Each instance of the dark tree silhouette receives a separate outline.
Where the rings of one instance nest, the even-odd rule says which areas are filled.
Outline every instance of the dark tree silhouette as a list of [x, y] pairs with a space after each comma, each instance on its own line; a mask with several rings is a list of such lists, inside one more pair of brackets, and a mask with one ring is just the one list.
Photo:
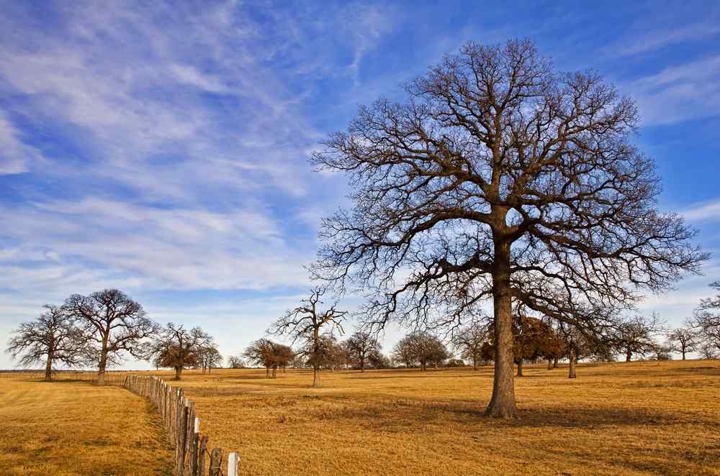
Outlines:
[[376, 337], [366, 332], [357, 332], [348, 338], [345, 344], [350, 359], [356, 361], [362, 373], [364, 372], [366, 365], [373, 354], [381, 351], [381, 346]]
[[679, 352], [682, 356], [682, 360], [686, 360], [686, 354], [697, 349], [698, 343], [698, 333], [689, 328], [682, 327], [672, 330], [667, 336], [669, 350]]
[[13, 331], [14, 336], [9, 339], [7, 351], [13, 359], [19, 359], [19, 363], [26, 367], [38, 363], [45, 363], [45, 374], [44, 379], [48, 381], [52, 380], [52, 374], [55, 363], [61, 363], [70, 367], [81, 364], [87, 356], [87, 335], [75, 325], [72, 318], [63, 307], [44, 305], [45, 311], [34, 321], [20, 324], [19, 328]]
[[203, 366], [203, 357], [213, 349], [217, 352], [216, 346], [211, 336], [198, 327], [188, 330], [182, 325], [168, 323], [165, 327], [158, 331], [154, 336], [145, 357], [152, 361], [158, 367], [167, 367], [175, 369], [175, 380], [181, 380], [183, 368]]
[[342, 291], [351, 288], [365, 291], [369, 303], [360, 311], [365, 324], [381, 329], [391, 317], [416, 327], [454, 326], [476, 313], [481, 303], [492, 298], [496, 348], [493, 394], [486, 415], [509, 418], [516, 416], [513, 370], [512, 312], [514, 301], [535, 312], [591, 331], [612, 314], [597, 309], [632, 304], [642, 289], [663, 290], [686, 271], [696, 271], [704, 255], [688, 243], [694, 233], [675, 215], [661, 214], [656, 207], [659, 185], [653, 162], [630, 142], [637, 120], [636, 106], [593, 72], [557, 73], [529, 41], [512, 41], [500, 46], [482, 46], [470, 43], [406, 86], [410, 100], [397, 104], [384, 99], [361, 109], [346, 131], [332, 134], [312, 160], [318, 168], [346, 172], [354, 189], [352, 210], [342, 210], [322, 223], [321, 237], [324, 242], [313, 272]]
[[232, 369], [241, 369], [246, 367], [245, 363], [242, 357], [236, 356], [231, 356], [229, 357], [228, 358], [228, 367]]
[[64, 307], [71, 315], [77, 319], [87, 333], [92, 336], [95, 345], [93, 351], [97, 358], [98, 366], [98, 383], [103, 384], [108, 364], [116, 363], [121, 357], [122, 352], [127, 352], [138, 358], [143, 358], [143, 341], [152, 335], [157, 330], [157, 326], [147, 316], [141, 305], [122, 292], [116, 289], [106, 289], [86, 296], [76, 294], [67, 299]]
[[320, 378], [319, 374], [322, 360], [322, 330], [330, 334], [336, 329], [343, 334], [342, 322], [347, 312], [336, 310], [337, 302], [323, 312], [317, 307], [323, 303], [321, 299], [325, 291], [323, 288], [317, 287], [312, 290], [309, 298], [303, 300], [301, 305], [289, 311], [272, 325], [270, 332], [276, 335], [289, 335], [294, 341], [303, 340], [306, 355], [313, 363], [314, 377], [312, 387], [320, 387]]

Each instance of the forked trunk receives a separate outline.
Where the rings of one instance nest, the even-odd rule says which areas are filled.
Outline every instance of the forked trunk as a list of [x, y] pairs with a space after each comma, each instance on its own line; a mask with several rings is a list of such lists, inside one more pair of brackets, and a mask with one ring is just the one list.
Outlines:
[[181, 380], [181, 376], [183, 368], [182, 366], [178, 366], [180, 367], [175, 367], [175, 380]]
[[46, 363], [45, 373], [44, 380], [47, 381], [51, 381], [52, 379], [52, 367], [53, 353], [49, 351]]
[[517, 412], [515, 398], [513, 372], [513, 346], [512, 307], [510, 283], [510, 245], [498, 244], [496, 250], [493, 290], [494, 308], [495, 360], [492, 398], [485, 412], [487, 416], [498, 418], [517, 418]]

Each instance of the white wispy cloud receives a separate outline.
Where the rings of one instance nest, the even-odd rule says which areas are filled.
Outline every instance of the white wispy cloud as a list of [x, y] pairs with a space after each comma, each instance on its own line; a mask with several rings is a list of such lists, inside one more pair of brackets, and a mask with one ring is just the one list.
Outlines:
[[684, 218], [689, 221], [698, 222], [720, 220], [720, 200], [713, 201], [696, 205], [692, 205], [685, 211], [681, 212]]
[[668, 67], [656, 73], [642, 77], [623, 85], [622, 89], [630, 94], [637, 100], [643, 125], [665, 125], [690, 120], [720, 115], [720, 56], [715, 55]]
[[714, 21], [704, 21], [687, 25], [676, 26], [672, 28], [652, 29], [625, 38], [606, 47], [605, 50], [616, 56], [632, 56], [646, 53], [673, 45], [695, 41], [700, 41], [714, 36], [720, 34], [720, 26]]
[[23, 173], [29, 170], [33, 162], [42, 162], [42, 157], [39, 151], [33, 147], [24, 143], [19, 136], [19, 132], [13, 125], [5, 114], [0, 109], [0, 175], [10, 175]]

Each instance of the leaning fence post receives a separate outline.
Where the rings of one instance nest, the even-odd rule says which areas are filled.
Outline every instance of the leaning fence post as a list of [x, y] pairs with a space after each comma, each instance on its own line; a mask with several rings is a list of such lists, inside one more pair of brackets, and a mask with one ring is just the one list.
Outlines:
[[222, 476], [222, 449], [218, 448], [214, 448], [211, 452], [210, 463], [210, 476]]
[[237, 453], [231, 452], [228, 456], [228, 476], [237, 476], [238, 472], [238, 468], [239, 458]]
[[201, 476], [205, 476], [206, 472], [205, 458], [205, 454], [207, 450], [208, 436], [204, 434], [200, 439], [198, 451], [198, 474]]

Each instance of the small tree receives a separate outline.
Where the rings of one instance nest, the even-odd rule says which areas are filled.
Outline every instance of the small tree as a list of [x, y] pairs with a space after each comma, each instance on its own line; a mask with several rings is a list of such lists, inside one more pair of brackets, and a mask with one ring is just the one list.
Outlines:
[[615, 338], [616, 347], [625, 355], [626, 362], [630, 362], [633, 355], [647, 355], [655, 352], [658, 345], [656, 341], [656, 337], [663, 332], [662, 322], [658, 318], [654, 313], [650, 318], [638, 315], [626, 319], [617, 326], [617, 332]]
[[355, 332], [345, 343], [349, 358], [355, 361], [359, 367], [360, 371], [364, 372], [367, 363], [373, 353], [380, 352], [381, 346], [378, 340], [370, 334], [366, 332]]
[[[286, 368], [289, 363], [291, 362], [295, 355], [294, 351], [288, 346], [276, 343], [268, 339], [263, 338], [253, 342], [247, 348], [244, 355], [250, 362], [256, 365], [260, 365], [266, 367], [266, 378], [276, 378], [278, 367]], [[272, 368], [272, 375], [269, 373]]]
[[698, 332], [704, 343], [711, 347], [714, 347], [716, 351], [720, 351], [720, 280], [709, 285], [719, 293], [715, 297], [703, 299], [700, 305], [696, 310], [692, 325]]
[[241, 356], [231, 356], [229, 357], [228, 358], [228, 367], [232, 369], [241, 369], [246, 367], [245, 363]]
[[717, 358], [718, 352], [715, 346], [707, 342], [703, 342], [698, 346], [698, 351], [703, 359], [708, 360], [712, 360]]
[[26, 367], [40, 362], [45, 362], [45, 380], [50, 382], [55, 363], [61, 363], [70, 367], [78, 365], [87, 357], [87, 336], [76, 326], [71, 317], [64, 308], [50, 305], [44, 305], [45, 311], [34, 321], [20, 324], [19, 328], [13, 332], [14, 336], [8, 341], [7, 351], [13, 359], [19, 359], [19, 363]]
[[217, 368], [221, 366], [223, 361], [223, 358], [216, 345], [213, 341], [211, 344], [207, 346], [200, 349], [199, 357], [200, 363], [201, 368], [203, 373], [210, 373], [213, 368]]
[[98, 363], [98, 383], [103, 385], [107, 366], [118, 361], [124, 351], [138, 358], [143, 358], [143, 341], [156, 333], [157, 327], [147, 316], [141, 305], [122, 292], [116, 289], [106, 289], [86, 296], [76, 294], [69, 297], [64, 306], [68, 313], [75, 318], [94, 342], [93, 351]]
[[390, 368], [392, 365], [390, 358], [389, 358], [378, 349], [371, 352], [368, 357], [368, 362], [371, 367], [375, 369], [383, 369]]
[[443, 361], [450, 357], [450, 355], [445, 346], [439, 338], [430, 334], [423, 332], [413, 332], [397, 343], [394, 354], [408, 366], [415, 362], [419, 362], [421, 371], [426, 371], [428, 362], [437, 368]]
[[169, 367], [175, 369], [175, 380], [181, 380], [183, 369], [189, 367], [203, 367], [203, 355], [215, 347], [212, 337], [197, 327], [188, 330], [182, 325], [177, 325], [169, 322], [153, 339], [145, 358], [151, 360], [159, 367]]
[[301, 305], [287, 312], [286, 315], [276, 321], [271, 328], [270, 332], [276, 335], [290, 335], [294, 342], [299, 339], [304, 341], [307, 356], [313, 363], [313, 387], [320, 387], [319, 373], [322, 360], [322, 330], [330, 334], [336, 329], [343, 334], [342, 321], [348, 312], [336, 310], [337, 303], [333, 304], [330, 308], [324, 311], [319, 311], [318, 306], [322, 304], [321, 298], [325, 292], [323, 288], [317, 287], [312, 290], [309, 298], [303, 300]]
[[478, 370], [478, 363], [482, 360], [482, 345], [488, 341], [488, 326], [478, 321], [474, 321], [467, 326], [458, 330], [452, 340], [453, 345], [460, 353], [461, 358], [471, 360], [474, 370]]
[[681, 352], [682, 360], [686, 360], [686, 354], [696, 350], [698, 342], [698, 337], [696, 332], [688, 328], [677, 328], [670, 332], [667, 337], [668, 344], [667, 348], [671, 351]]

